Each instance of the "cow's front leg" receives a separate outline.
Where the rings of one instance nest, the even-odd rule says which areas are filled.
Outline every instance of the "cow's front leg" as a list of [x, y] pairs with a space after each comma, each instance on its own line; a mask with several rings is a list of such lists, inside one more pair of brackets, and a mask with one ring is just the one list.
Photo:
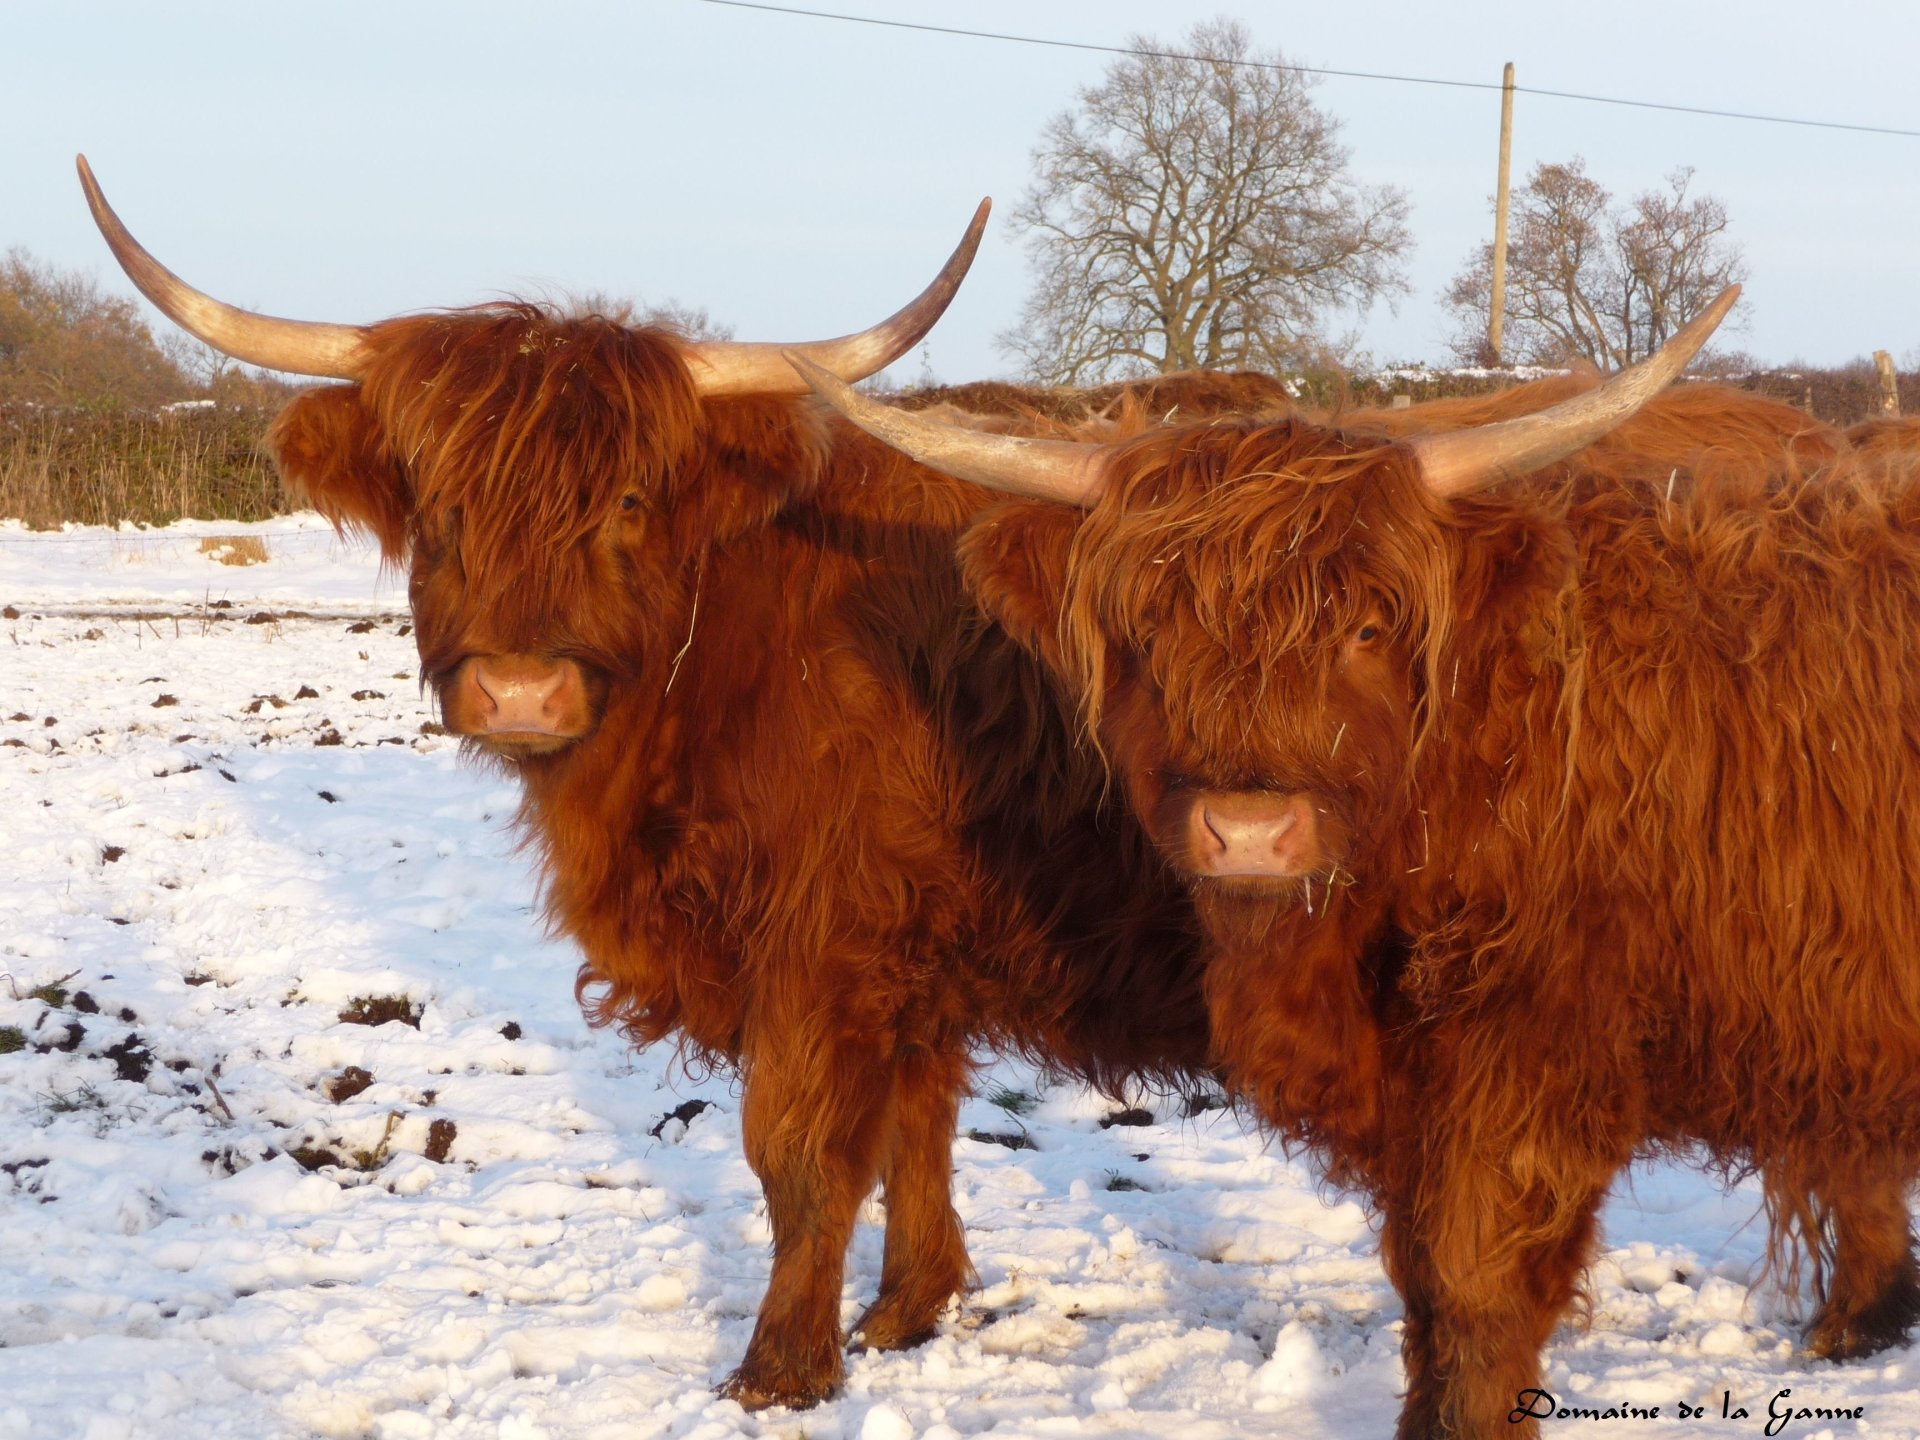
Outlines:
[[1403, 1351], [1408, 1383], [1396, 1440], [1531, 1440], [1539, 1435], [1541, 1351], [1572, 1305], [1598, 1236], [1598, 1210], [1639, 1129], [1627, 1081], [1606, 1069], [1604, 1052], [1581, 1054], [1570, 1046], [1518, 1047], [1513, 1025], [1485, 1012], [1427, 1032], [1417, 1078], [1390, 1108], [1380, 1184], [1383, 1260], [1406, 1305]]
[[879, 1294], [854, 1327], [855, 1346], [878, 1350], [906, 1349], [929, 1339], [947, 1302], [975, 1282], [961, 1223], [952, 1203], [952, 1149], [960, 1098], [969, 1071], [963, 1055], [916, 1049], [904, 1053], [894, 1073], [883, 1180], [886, 1209], [885, 1250]]
[[743, 1111], [746, 1157], [763, 1185], [775, 1250], [769, 1284], [743, 1361], [721, 1390], [750, 1411], [778, 1404], [803, 1409], [835, 1394], [844, 1379], [839, 1314], [846, 1252], [859, 1207], [878, 1177], [894, 1069], [891, 1036], [862, 1034], [851, 1026], [822, 1033], [819, 1027], [794, 1027], [771, 1051], [749, 1057]]
[[1492, 1440], [1493, 1436], [1536, 1438], [1542, 1349], [1571, 1306], [1594, 1242], [1605, 1184], [1565, 1197], [1489, 1196], [1482, 1186], [1448, 1196], [1424, 1214], [1389, 1210], [1383, 1228], [1383, 1249], [1406, 1306], [1403, 1354], [1408, 1384], [1395, 1440]]

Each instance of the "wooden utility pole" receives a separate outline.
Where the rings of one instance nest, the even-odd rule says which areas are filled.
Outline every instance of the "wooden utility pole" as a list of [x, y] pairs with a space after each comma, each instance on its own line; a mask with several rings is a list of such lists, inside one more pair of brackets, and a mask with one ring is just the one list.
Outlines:
[[1881, 391], [1881, 414], [1891, 417], [1899, 417], [1900, 411], [1897, 376], [1890, 351], [1880, 350], [1873, 353], [1879, 376]]
[[1510, 183], [1510, 163], [1515, 75], [1514, 65], [1509, 61], [1504, 68], [1496, 203], [1495, 234], [1492, 263], [1491, 296], [1488, 337], [1491, 354], [1496, 365], [1502, 358]]

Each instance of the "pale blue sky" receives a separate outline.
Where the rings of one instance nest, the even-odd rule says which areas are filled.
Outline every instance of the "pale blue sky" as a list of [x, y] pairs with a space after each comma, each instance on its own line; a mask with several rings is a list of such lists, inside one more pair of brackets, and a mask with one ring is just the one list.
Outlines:
[[[594, 292], [703, 306], [744, 339], [796, 340], [857, 328], [894, 308], [932, 275], [982, 194], [1000, 206], [974, 274], [929, 344], [933, 372], [950, 381], [1009, 371], [991, 338], [1016, 318], [1028, 277], [1004, 218], [1027, 184], [1029, 155], [1043, 122], [1101, 75], [1109, 56], [737, 10], [690, 0], [529, 4], [426, 0], [286, 5], [93, 2], [7, 6], [5, 83], [0, 86], [0, 248], [17, 245], [125, 288], [86, 216], [71, 161], [83, 149], [133, 232], [190, 280], [232, 301], [295, 317], [352, 321], [518, 293]], [[1229, 13], [1300, 63], [1494, 82], [1510, 59], [1522, 85], [1919, 129], [1920, 7], [1882, 2], [1615, 5], [1183, 4], [1137, 0], [837, 0], [818, 8], [1103, 44], [1143, 30], [1172, 43], [1193, 20]], [[1593, 176], [1622, 194], [1652, 186], [1680, 163], [1728, 204], [1751, 268], [1749, 329], [1733, 343], [1772, 361], [1841, 362], [1877, 348], [1920, 351], [1920, 140], [1621, 109], [1521, 95], [1514, 167], [1584, 153]], [[1357, 176], [1405, 186], [1412, 200], [1414, 294], [1365, 320], [1363, 337], [1379, 360], [1445, 358], [1440, 289], [1490, 227], [1498, 93], [1330, 78], [1315, 97], [1343, 121]]]

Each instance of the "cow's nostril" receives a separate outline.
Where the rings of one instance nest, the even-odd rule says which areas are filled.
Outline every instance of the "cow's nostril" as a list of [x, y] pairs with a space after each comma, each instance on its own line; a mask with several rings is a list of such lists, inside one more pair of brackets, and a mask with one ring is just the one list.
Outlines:
[[1310, 802], [1303, 796], [1262, 792], [1225, 792], [1194, 798], [1187, 822], [1191, 862], [1200, 872], [1215, 875], [1292, 875], [1317, 864], [1316, 824]]
[[583, 687], [571, 663], [508, 655], [475, 657], [466, 669], [464, 720], [480, 733], [569, 734], [580, 730], [577, 713], [584, 705]]

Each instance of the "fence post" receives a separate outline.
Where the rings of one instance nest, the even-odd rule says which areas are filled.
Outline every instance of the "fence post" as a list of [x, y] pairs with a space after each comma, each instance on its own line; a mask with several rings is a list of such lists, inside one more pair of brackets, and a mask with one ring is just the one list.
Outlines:
[[1883, 416], [1898, 417], [1900, 413], [1897, 373], [1889, 351], [1877, 350], [1873, 356], [1878, 371], [1881, 393], [1880, 409]]
[[1496, 201], [1495, 234], [1492, 262], [1488, 341], [1492, 362], [1497, 365], [1503, 362], [1505, 290], [1510, 192], [1510, 161], [1515, 80], [1514, 65], [1509, 61], [1504, 67]]

